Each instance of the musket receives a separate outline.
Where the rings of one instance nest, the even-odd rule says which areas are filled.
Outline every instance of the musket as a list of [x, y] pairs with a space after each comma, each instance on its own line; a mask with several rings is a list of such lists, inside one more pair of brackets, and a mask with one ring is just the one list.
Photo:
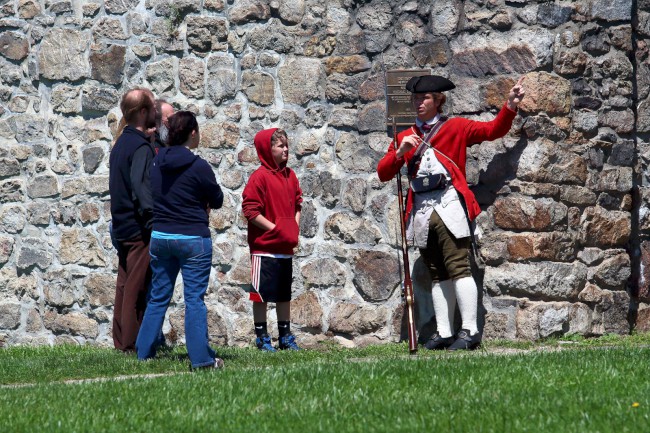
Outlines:
[[[409, 352], [412, 355], [417, 352], [417, 337], [414, 313], [414, 296], [409, 263], [404, 206], [404, 197], [402, 188], [401, 173], [401, 168], [397, 171], [396, 178], [397, 182], [398, 204], [401, 235], [401, 245], [404, 277], [401, 276], [402, 271], [400, 268], [400, 279], [402, 282], [402, 294], [405, 300], [405, 307], [407, 319], [408, 341]], [[388, 79], [382, 52], [381, 57], [381, 64], [384, 75], [384, 87], [386, 99], [386, 113], [389, 114]], [[391, 115], [393, 139], [393, 145], [396, 152], [398, 148], [398, 139], [396, 119], [396, 114]]]
[[[401, 169], [396, 173], [398, 201], [399, 216], [401, 232], [401, 244], [404, 275], [402, 282], [402, 287], [407, 317], [408, 341], [409, 351], [411, 355], [417, 353], [417, 338], [414, 314], [414, 297], [412, 281], [410, 275], [410, 269], [408, 251], [408, 247], [406, 231], [403, 192], [401, 178]], [[395, 116], [392, 116], [393, 144], [396, 152], [398, 148], [397, 126]]]

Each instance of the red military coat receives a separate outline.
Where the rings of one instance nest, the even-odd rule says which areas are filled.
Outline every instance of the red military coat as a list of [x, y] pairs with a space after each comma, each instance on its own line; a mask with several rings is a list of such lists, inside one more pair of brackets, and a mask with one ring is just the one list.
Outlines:
[[[451, 175], [453, 185], [458, 193], [462, 195], [467, 208], [469, 218], [472, 222], [481, 211], [474, 195], [467, 184], [465, 167], [466, 163], [466, 147], [485, 141], [491, 141], [505, 136], [510, 129], [516, 113], [504, 105], [494, 120], [487, 122], [474, 121], [458, 117], [449, 119], [444, 123], [431, 141], [433, 147], [448, 157], [448, 159], [437, 154], [439, 160]], [[417, 146], [401, 158], [397, 158], [394, 144], [391, 142], [388, 151], [378, 164], [377, 171], [380, 181], [385, 182], [391, 180], [398, 172], [404, 163], [408, 163], [416, 152]], [[404, 137], [415, 134], [422, 138], [424, 134], [417, 126], [414, 125], [398, 134], [398, 147]], [[413, 198], [412, 189], [408, 190], [406, 216], [410, 214], [412, 208]]]

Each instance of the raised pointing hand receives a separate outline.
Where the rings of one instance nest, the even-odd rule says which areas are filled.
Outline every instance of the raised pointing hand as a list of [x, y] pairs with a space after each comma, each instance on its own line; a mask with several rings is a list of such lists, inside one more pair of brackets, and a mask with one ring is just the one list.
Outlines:
[[521, 76], [517, 82], [511, 89], [509, 93], [507, 105], [512, 111], [516, 110], [519, 104], [525, 95], [525, 91], [522, 84], [526, 76]]

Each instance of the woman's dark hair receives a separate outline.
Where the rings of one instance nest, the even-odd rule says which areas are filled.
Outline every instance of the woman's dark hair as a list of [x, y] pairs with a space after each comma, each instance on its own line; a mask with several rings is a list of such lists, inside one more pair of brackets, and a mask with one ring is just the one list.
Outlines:
[[188, 111], [180, 111], [168, 118], [169, 127], [168, 144], [171, 146], [182, 145], [187, 141], [193, 131], [198, 131], [198, 123], [194, 114]]

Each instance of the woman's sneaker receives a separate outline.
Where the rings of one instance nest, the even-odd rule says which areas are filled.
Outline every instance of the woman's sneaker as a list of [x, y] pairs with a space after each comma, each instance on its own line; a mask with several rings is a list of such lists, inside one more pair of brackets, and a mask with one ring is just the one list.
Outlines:
[[193, 367], [190, 369], [198, 371], [203, 371], [215, 369], [221, 369], [224, 367], [224, 363], [223, 359], [216, 357], [215, 356], [215, 360], [213, 364], [206, 365], [201, 367]]
[[271, 337], [267, 334], [268, 335], [264, 335], [261, 337], [257, 337], [256, 340], [256, 345], [259, 350], [269, 352], [276, 352], [276, 349], [272, 346], [272, 342]]
[[295, 336], [291, 334], [288, 335], [283, 337], [280, 337], [279, 342], [279, 349], [282, 350], [302, 350], [297, 344], [295, 340]]

